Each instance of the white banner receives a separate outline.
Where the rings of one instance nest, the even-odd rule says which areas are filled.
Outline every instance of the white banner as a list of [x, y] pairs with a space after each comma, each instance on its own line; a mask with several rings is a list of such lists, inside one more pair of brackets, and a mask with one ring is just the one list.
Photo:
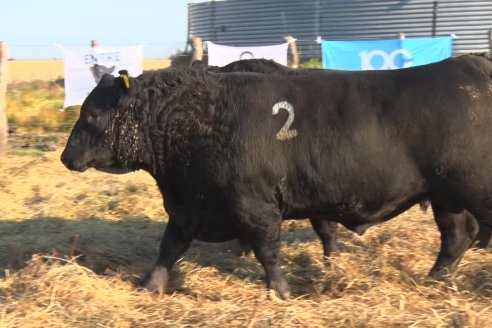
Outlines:
[[287, 66], [287, 57], [288, 43], [278, 44], [280, 45], [256, 46], [249, 46], [243, 47], [227, 46], [215, 44], [207, 40], [208, 58], [208, 65], [213, 66], [224, 66], [230, 63], [239, 60], [246, 59], [259, 58], [270, 59], [280, 64]]
[[68, 47], [56, 45], [64, 51], [64, 75], [65, 93], [64, 108], [73, 105], [80, 105], [106, 72], [118, 76], [118, 70], [127, 70], [130, 76], [137, 76], [142, 73], [143, 49], [143, 45], [122, 48], [88, 47]]

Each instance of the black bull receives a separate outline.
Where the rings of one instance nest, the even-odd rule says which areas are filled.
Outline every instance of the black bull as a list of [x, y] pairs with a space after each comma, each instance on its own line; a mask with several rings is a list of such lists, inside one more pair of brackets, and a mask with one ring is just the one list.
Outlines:
[[[440, 254], [434, 269], [429, 274], [438, 280], [451, 270], [449, 266], [455, 262], [461, 252], [455, 250], [468, 245], [483, 248], [487, 247], [491, 237], [491, 231], [487, 226], [478, 221], [479, 227], [479, 233], [476, 235], [477, 243], [468, 241], [468, 234], [462, 225], [458, 224], [453, 225], [454, 229], [441, 229], [442, 239]], [[252, 72], [270, 74], [283, 74], [287, 75], [306, 74], [330, 74], [334, 71], [328, 70], [306, 69], [291, 69], [272, 60], [258, 59], [252, 59], [248, 60], [241, 60], [233, 62], [223, 67], [213, 66], [206, 66], [200, 61], [196, 61], [192, 63], [192, 67], [205, 67], [210, 71], [219, 73], [236, 72]], [[330, 220], [310, 218], [313, 229], [320, 238], [323, 248], [323, 253], [325, 258], [329, 257], [331, 253], [337, 254], [339, 250], [336, 240], [337, 236], [337, 230], [336, 223]], [[424, 200], [419, 203], [422, 211], [426, 212], [430, 204], [429, 200]], [[474, 218], [464, 210], [463, 215], [468, 217], [467, 219], [463, 218], [455, 218], [455, 220], [473, 220]], [[366, 230], [361, 230], [356, 232], [362, 235]], [[368, 225], [362, 228], [368, 228]]]
[[401, 70], [348, 73], [273, 75], [245, 73], [213, 74], [200, 69], [146, 73], [130, 81], [128, 90], [121, 79], [106, 75], [86, 99], [62, 156], [62, 161], [69, 169], [83, 171], [90, 167], [102, 170], [146, 170], [154, 177], [163, 195], [169, 219], [161, 244], [159, 257], [144, 285], [150, 290], [163, 288], [174, 263], [188, 247], [192, 239], [207, 241], [222, 241], [238, 238], [248, 241], [265, 270], [267, 283], [281, 297], [288, 297], [288, 286], [279, 269], [279, 245], [280, 223], [283, 218], [329, 218], [355, 231], [392, 218], [421, 200], [429, 199], [445, 243], [449, 243], [452, 255], [440, 253], [433, 272], [452, 269], [475, 237], [478, 227], [475, 217], [488, 226], [492, 225], [492, 85], [492, 63], [482, 56], [463, 56], [431, 65]]

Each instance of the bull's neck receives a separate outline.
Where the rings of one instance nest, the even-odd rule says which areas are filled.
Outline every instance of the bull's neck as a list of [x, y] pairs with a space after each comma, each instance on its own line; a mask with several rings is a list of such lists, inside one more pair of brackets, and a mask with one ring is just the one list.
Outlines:
[[160, 166], [161, 171], [172, 170], [182, 171], [186, 168], [190, 168], [195, 167], [199, 169], [202, 162], [210, 160], [219, 161], [223, 156], [230, 143], [230, 125], [219, 111], [221, 111], [211, 99], [204, 100], [202, 104], [194, 108], [191, 106], [182, 111], [177, 111], [169, 115], [164, 123], [160, 126], [162, 133], [154, 137], [153, 141], [155, 152], [155, 159]]

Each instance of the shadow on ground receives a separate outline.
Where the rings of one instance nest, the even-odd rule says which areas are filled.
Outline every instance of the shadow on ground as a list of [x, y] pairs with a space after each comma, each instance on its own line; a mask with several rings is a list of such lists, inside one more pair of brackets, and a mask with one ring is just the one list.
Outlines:
[[[60, 258], [69, 260], [75, 255], [77, 263], [93, 270], [96, 274], [103, 275], [116, 272], [127, 278], [137, 285], [152, 265], [157, 256], [159, 244], [166, 225], [164, 222], [158, 222], [146, 217], [132, 217], [114, 221], [91, 217], [69, 220], [59, 217], [38, 217], [24, 220], [0, 221], [0, 276], [5, 276], [6, 270], [13, 272], [22, 269], [35, 253], [50, 257]], [[230, 274], [242, 279], [263, 283], [263, 270], [252, 254], [240, 255], [244, 247], [234, 240], [226, 243], [215, 243], [193, 242], [181, 261], [194, 263], [202, 267], [215, 267], [222, 273]], [[299, 280], [311, 280], [317, 277], [306, 276], [306, 272], [312, 272], [315, 260], [319, 263], [320, 259], [311, 259], [311, 255], [296, 252], [285, 259], [287, 273], [295, 274], [289, 282], [299, 286]], [[302, 228], [295, 231], [288, 231], [282, 234], [283, 245], [293, 245], [312, 241], [317, 242], [317, 237], [310, 228]], [[169, 291], [180, 290], [185, 273], [180, 272], [178, 264], [169, 284]], [[307, 294], [311, 290], [297, 290], [295, 294]]]

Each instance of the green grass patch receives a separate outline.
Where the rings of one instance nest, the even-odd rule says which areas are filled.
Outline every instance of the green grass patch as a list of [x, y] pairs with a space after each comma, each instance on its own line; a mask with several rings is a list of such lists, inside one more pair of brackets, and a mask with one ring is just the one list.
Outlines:
[[320, 69], [322, 68], [322, 63], [320, 58], [313, 58], [303, 62], [300, 66], [301, 68]]
[[19, 82], [8, 85], [6, 111], [10, 131], [21, 132], [69, 132], [79, 115], [80, 106], [71, 106], [62, 111], [64, 95], [63, 80], [55, 81], [41, 81]]
[[11, 148], [7, 150], [7, 154], [11, 155], [20, 156], [37, 156], [41, 157], [45, 155], [45, 152], [42, 151], [37, 149], [27, 148]]

